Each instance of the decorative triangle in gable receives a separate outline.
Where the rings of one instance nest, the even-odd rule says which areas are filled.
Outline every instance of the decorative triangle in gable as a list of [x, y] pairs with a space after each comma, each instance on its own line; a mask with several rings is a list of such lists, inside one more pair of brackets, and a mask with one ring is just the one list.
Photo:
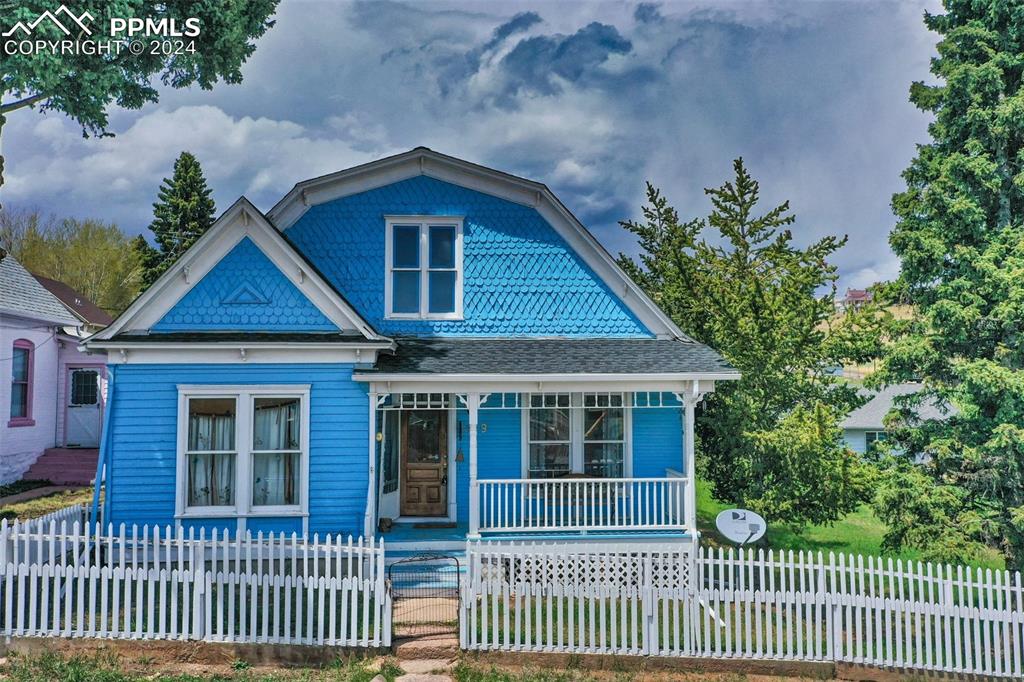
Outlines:
[[237, 287], [230, 293], [221, 300], [221, 304], [240, 305], [268, 305], [270, 301], [263, 292], [251, 283], [245, 282]]

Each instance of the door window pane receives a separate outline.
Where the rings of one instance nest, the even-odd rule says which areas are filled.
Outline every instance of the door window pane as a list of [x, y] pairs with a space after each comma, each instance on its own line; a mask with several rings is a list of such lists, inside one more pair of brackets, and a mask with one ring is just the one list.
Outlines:
[[420, 274], [417, 270], [413, 272], [403, 271], [395, 271], [393, 275], [392, 297], [393, 301], [393, 313], [415, 313], [419, 311], [419, 282]]
[[256, 453], [253, 457], [253, 506], [278, 506], [299, 504], [298, 494], [299, 488], [300, 453]]
[[455, 295], [456, 273], [452, 271], [431, 271], [428, 278], [429, 288], [429, 313], [443, 313], [455, 311]]
[[429, 268], [455, 268], [455, 228], [451, 226], [431, 226], [429, 230]]
[[442, 453], [448, 451], [443, 441], [447, 430], [447, 412], [436, 410], [415, 410], [407, 412], [406, 433], [406, 453], [407, 461], [414, 463], [442, 463]]
[[97, 404], [98, 400], [99, 388], [98, 373], [94, 370], [73, 370], [71, 377], [71, 404], [76, 406], [93, 405]]
[[393, 268], [419, 268], [419, 247], [420, 231], [419, 226], [400, 226], [396, 225], [393, 229]]

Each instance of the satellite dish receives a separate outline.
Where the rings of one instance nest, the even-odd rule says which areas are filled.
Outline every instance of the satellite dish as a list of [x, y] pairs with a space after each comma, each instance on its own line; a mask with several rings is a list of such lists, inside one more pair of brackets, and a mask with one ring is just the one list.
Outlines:
[[767, 526], [765, 519], [755, 512], [742, 509], [730, 509], [720, 512], [716, 518], [716, 526], [720, 534], [727, 539], [740, 545], [752, 543], [762, 538], [766, 532]]

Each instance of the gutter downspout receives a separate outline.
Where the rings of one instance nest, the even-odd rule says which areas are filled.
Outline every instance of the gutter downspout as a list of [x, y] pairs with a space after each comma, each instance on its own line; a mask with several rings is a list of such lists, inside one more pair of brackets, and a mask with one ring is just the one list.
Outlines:
[[101, 436], [94, 487], [91, 521], [95, 524], [99, 518], [99, 502], [100, 494], [109, 446], [109, 435], [111, 415], [113, 410], [116, 366], [107, 364], [107, 387], [106, 408], [104, 412]]

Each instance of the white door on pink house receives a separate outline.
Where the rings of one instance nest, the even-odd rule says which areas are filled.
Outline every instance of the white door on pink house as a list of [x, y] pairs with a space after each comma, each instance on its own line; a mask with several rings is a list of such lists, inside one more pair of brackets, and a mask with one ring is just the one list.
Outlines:
[[101, 426], [101, 407], [100, 372], [94, 368], [69, 368], [66, 417], [66, 445], [72, 447], [94, 448], [99, 446]]

